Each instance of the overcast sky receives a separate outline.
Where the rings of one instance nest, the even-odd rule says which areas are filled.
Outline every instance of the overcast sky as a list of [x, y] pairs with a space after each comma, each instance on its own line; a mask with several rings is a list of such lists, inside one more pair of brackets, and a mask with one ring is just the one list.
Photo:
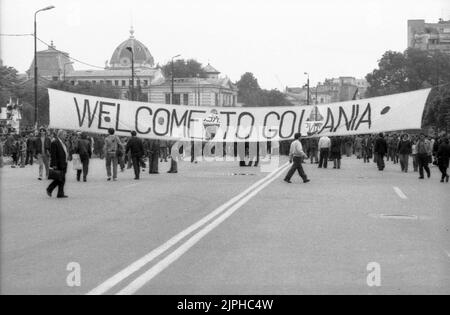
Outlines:
[[[438, 18], [450, 19], [450, 0], [226, 0], [14, 0], [0, 0], [0, 30], [2, 34], [33, 33], [33, 15], [36, 10], [52, 4], [56, 9], [38, 13], [38, 37], [47, 42], [54, 41], [56, 48], [68, 52], [71, 56], [91, 64], [103, 67], [117, 46], [129, 37], [130, 24], [134, 26], [136, 38], [147, 46], [158, 64], [166, 63], [174, 55], [181, 54], [183, 58], [194, 58], [204, 64], [209, 63], [236, 82], [244, 72], [253, 72], [263, 88], [275, 88], [283, 90], [285, 86], [299, 86], [305, 83], [305, 72], [309, 72], [313, 84], [330, 77], [347, 76], [363, 77], [377, 66], [377, 61], [386, 50], [404, 51], [407, 44], [407, 19], [424, 19], [430, 22], [437, 22]], [[6, 65], [15, 67], [22, 73], [30, 66], [33, 55], [33, 37], [1, 37], [1, 57]], [[73, 66], [78, 70], [90, 68], [77, 63]], [[39, 43], [38, 50], [46, 49], [45, 45]]]

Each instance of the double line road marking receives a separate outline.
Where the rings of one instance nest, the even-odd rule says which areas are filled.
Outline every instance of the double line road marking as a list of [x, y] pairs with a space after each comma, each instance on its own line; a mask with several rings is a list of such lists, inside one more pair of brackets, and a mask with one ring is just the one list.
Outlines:
[[165, 243], [131, 264], [89, 292], [88, 295], [98, 295], [106, 293], [133, 274], [138, 271], [173, 247], [186, 237], [203, 226], [203, 228], [186, 241], [170, 254], [133, 281], [119, 292], [120, 295], [133, 294], [178, 259], [204, 237], [222, 223], [242, 206], [281, 175], [284, 170], [290, 165], [286, 163], [233, 198], [197, 222], [173, 237]]

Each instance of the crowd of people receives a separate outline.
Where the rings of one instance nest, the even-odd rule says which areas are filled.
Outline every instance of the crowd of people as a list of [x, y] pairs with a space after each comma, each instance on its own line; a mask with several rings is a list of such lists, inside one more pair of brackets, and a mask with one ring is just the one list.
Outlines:
[[380, 134], [360, 135], [349, 137], [331, 137], [325, 136], [318, 138], [310, 138], [304, 139], [303, 143], [305, 154], [310, 160], [311, 164], [318, 164], [319, 168], [328, 168], [328, 161], [333, 161], [333, 168], [340, 169], [342, 156], [345, 155], [349, 157], [354, 154], [357, 159], [361, 159], [365, 163], [374, 162], [380, 171], [385, 170], [385, 160], [399, 165], [401, 171], [407, 173], [410, 169], [410, 159], [412, 162], [412, 170], [419, 173], [419, 179], [424, 179], [426, 174], [429, 179], [431, 176], [429, 165], [432, 164], [438, 166], [441, 173], [441, 182], [449, 182], [449, 176], [447, 172], [449, 165], [449, 157], [450, 153], [449, 142], [449, 138], [446, 134], [435, 138], [427, 136], [423, 133], [417, 134], [400, 133], [402, 134], [393, 133], [389, 134], [379, 133]]
[[[54, 178], [46, 192], [51, 196], [51, 192], [58, 186], [58, 197], [64, 198], [64, 184], [68, 161], [73, 161], [77, 181], [87, 182], [89, 171], [89, 161], [94, 156], [105, 160], [106, 181], [117, 181], [119, 172], [133, 168], [136, 181], [140, 179], [141, 172], [145, 172], [148, 163], [149, 174], [159, 174], [159, 162], [167, 162], [170, 157], [171, 168], [167, 173], [178, 173], [177, 159], [171, 151], [173, 141], [141, 139], [136, 136], [136, 132], [131, 132], [130, 137], [118, 137], [113, 129], [108, 129], [108, 135], [96, 135], [79, 132], [56, 131], [42, 127], [39, 131], [5, 135], [0, 138], [0, 166], [3, 166], [3, 156], [11, 156], [11, 168], [23, 168], [27, 165], [32, 165], [36, 161], [39, 165], [38, 180]], [[419, 179], [431, 178], [430, 163], [438, 166], [441, 173], [441, 182], [449, 182], [449, 176], [447, 172], [449, 166], [450, 148], [448, 136], [444, 135], [436, 138], [428, 137], [423, 134], [392, 133], [388, 134], [381, 133], [377, 135], [361, 135], [350, 137], [316, 137], [302, 138], [300, 134], [295, 135], [296, 139], [289, 144], [289, 154], [293, 165], [285, 179], [288, 183], [297, 170], [305, 183], [309, 181], [301, 165], [307, 159], [312, 164], [318, 164], [318, 168], [327, 168], [330, 161], [335, 169], [340, 169], [342, 157], [354, 155], [365, 163], [374, 162], [380, 171], [385, 170], [385, 160], [399, 165], [400, 170], [406, 173], [410, 170], [409, 163], [412, 159], [412, 170], [419, 173]], [[197, 157], [192, 153], [191, 162], [197, 162]], [[241, 166], [248, 166], [241, 157]], [[259, 160], [259, 153], [255, 163], [257, 167]]]

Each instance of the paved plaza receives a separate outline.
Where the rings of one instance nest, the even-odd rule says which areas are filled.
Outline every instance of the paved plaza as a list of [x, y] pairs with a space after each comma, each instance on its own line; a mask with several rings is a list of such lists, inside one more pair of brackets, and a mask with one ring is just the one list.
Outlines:
[[[439, 183], [439, 170], [433, 166], [431, 179], [418, 180], [418, 173], [402, 173], [399, 166], [388, 162], [385, 172], [379, 172], [374, 163], [366, 164], [352, 157], [342, 159], [342, 169], [318, 169], [316, 164], [303, 164], [311, 182], [304, 185], [296, 173], [291, 184], [283, 182], [287, 160], [283, 157], [278, 171], [263, 174], [258, 167], [239, 168], [237, 162], [221, 162], [179, 163], [179, 174], [166, 174], [170, 163], [161, 163], [159, 175], [143, 174], [141, 181], [134, 181], [132, 169], [120, 174], [118, 182], [106, 182], [103, 160], [92, 159], [87, 183], [77, 182], [70, 164], [67, 176], [66, 191], [68, 199], [49, 198], [44, 191], [48, 181], [37, 181], [37, 165], [14, 169], [6, 166], [1, 169], [1, 293], [6, 294], [289, 294], [329, 293], [333, 294], [450, 293], [450, 184]], [[370, 287], [367, 281], [369, 263], [377, 263], [380, 268], [381, 285]], [[69, 263], [80, 265], [81, 285], [72, 287], [67, 284]]]

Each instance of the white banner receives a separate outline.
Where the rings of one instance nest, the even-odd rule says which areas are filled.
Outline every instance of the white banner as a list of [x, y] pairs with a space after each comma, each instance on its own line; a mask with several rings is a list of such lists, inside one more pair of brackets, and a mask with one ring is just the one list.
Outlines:
[[129, 136], [131, 131], [135, 130], [140, 138], [179, 140], [207, 140], [231, 142], [281, 140], [292, 139], [297, 132], [301, 132], [303, 136], [340, 136], [373, 133], [421, 128], [422, 115], [430, 89], [426, 89], [380, 97], [313, 106], [267, 107], [204, 107], [147, 103], [97, 97], [49, 89], [50, 127], [98, 133], [107, 133], [108, 128], [113, 128], [118, 135]]

